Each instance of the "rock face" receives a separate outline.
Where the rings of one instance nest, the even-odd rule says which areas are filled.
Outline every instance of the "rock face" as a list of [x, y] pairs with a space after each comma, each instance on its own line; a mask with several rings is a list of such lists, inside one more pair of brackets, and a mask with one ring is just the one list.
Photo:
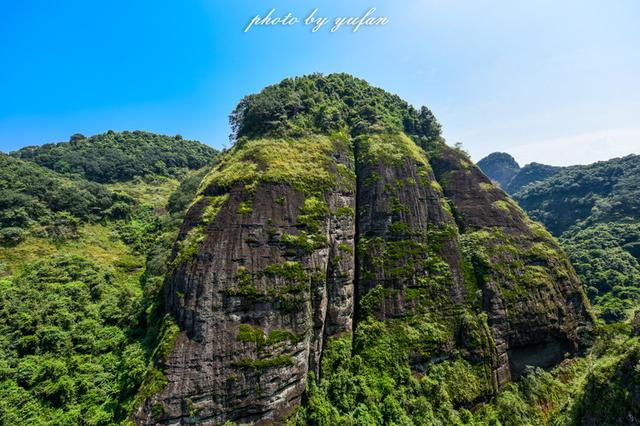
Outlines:
[[[454, 361], [473, 372], [478, 387], [465, 403], [494, 394], [505, 383], [518, 377], [525, 365], [550, 366], [587, 345], [592, 321], [576, 275], [551, 236], [539, 225], [533, 223], [461, 153], [446, 146], [442, 140], [429, 134], [436, 124], [412, 126], [411, 118], [431, 120], [424, 110], [419, 114], [386, 92], [376, 92], [391, 115], [403, 113], [403, 119], [378, 122], [380, 113], [367, 115], [368, 124], [351, 117], [333, 120], [344, 130], [327, 131], [314, 127], [301, 135], [297, 127], [258, 135], [255, 123], [221, 159], [201, 184], [198, 198], [190, 208], [176, 243], [172, 270], [165, 283], [165, 302], [181, 329], [166, 358], [157, 362], [167, 384], [145, 400], [132, 417], [137, 424], [222, 424], [228, 421], [259, 424], [282, 421], [304, 402], [305, 388], [334, 374], [336, 362], [322, 362], [328, 347], [337, 342], [351, 346], [351, 356], [361, 355], [361, 367], [387, 374], [382, 364], [372, 364], [367, 354], [374, 329], [395, 342], [392, 346], [410, 374], [421, 375], [438, 363]], [[306, 99], [345, 90], [374, 90], [364, 83], [346, 76], [311, 77], [281, 83], [277, 90], [304, 87], [291, 99], [303, 99], [287, 113], [296, 126], [326, 126], [321, 119], [302, 120], [315, 109]], [[250, 97], [243, 107], [244, 120], [259, 101]], [[405, 133], [417, 128], [429, 130], [410, 137]], [[353, 105], [353, 97], [346, 97], [345, 105]]]
[[551, 235], [540, 225], [528, 219], [523, 211], [500, 189], [490, 184], [489, 180], [460, 153], [449, 149], [437, 149], [430, 155], [437, 179], [443, 184], [444, 194], [451, 202], [462, 238], [475, 244], [476, 250], [472, 256], [474, 270], [483, 294], [483, 308], [488, 314], [499, 360], [496, 372], [496, 381], [501, 385], [520, 375], [526, 365], [549, 367], [559, 362], [567, 352], [574, 353], [590, 343], [591, 315], [587, 309], [588, 303], [574, 270]]
[[[182, 330], [167, 361], [166, 369], [169, 385], [153, 399], [162, 402], [162, 415], [154, 418], [151, 412], [138, 413], [137, 418], [140, 423], [152, 424], [162, 418], [166, 423], [195, 417], [204, 424], [222, 424], [229, 418], [241, 424], [284, 418], [300, 401], [309, 372], [318, 372], [324, 342], [328, 336], [351, 332], [353, 308], [353, 266], [355, 193], [352, 175], [353, 159], [343, 140], [316, 137], [308, 140], [292, 142], [262, 141], [237, 150], [235, 161], [250, 164], [257, 157], [266, 158], [275, 149], [293, 154], [285, 159], [296, 168], [291, 175], [277, 177], [281, 164], [273, 160], [257, 161], [261, 176], [251, 181], [251, 167], [240, 171], [238, 179], [228, 173], [232, 167], [223, 161], [210, 175], [211, 182], [203, 186], [200, 197], [189, 210], [178, 239], [175, 267], [165, 286], [166, 307], [175, 317]], [[333, 179], [339, 171], [349, 171], [344, 178]]]

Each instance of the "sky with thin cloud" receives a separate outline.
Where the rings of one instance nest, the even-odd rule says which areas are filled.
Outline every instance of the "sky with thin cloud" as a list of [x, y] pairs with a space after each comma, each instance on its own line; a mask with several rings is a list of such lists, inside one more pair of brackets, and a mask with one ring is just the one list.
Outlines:
[[[582, 164], [640, 152], [640, 1], [564, 0], [509, 1], [469, 0], [345, 0], [201, 0], [185, 2], [154, 0], [94, 2], [60, 1], [1, 2], [0, 8], [0, 150], [8, 152], [27, 145], [68, 140], [69, 135], [78, 132], [89, 135], [110, 130], [139, 129], [196, 139], [216, 147], [229, 146], [228, 114], [242, 97], [287, 77], [318, 72], [348, 72], [399, 95], [416, 106], [427, 105], [437, 114], [449, 143], [461, 142], [475, 160], [494, 151], [509, 151], [522, 165], [533, 161], [557, 165]], [[287, 27], [255, 27], [245, 33], [246, 24], [256, 15], [284, 16], [289, 12], [303, 20], [314, 8], [324, 18], [359, 16], [372, 7], [389, 21], [384, 27], [361, 27], [355, 34], [345, 27], [331, 34], [328, 26], [315, 33], [303, 24]]]

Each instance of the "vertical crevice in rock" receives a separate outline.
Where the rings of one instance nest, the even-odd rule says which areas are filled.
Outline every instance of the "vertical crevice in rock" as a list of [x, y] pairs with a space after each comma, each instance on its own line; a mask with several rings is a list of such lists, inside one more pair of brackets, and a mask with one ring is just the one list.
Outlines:
[[359, 144], [357, 139], [352, 139], [352, 145], [354, 156], [355, 185], [355, 215], [354, 219], [355, 223], [354, 245], [353, 256], [354, 271], [353, 284], [353, 301], [354, 303], [352, 325], [352, 354], [355, 341], [355, 333], [360, 313], [360, 292], [359, 288], [360, 276], [360, 212], [360, 208], [361, 186], [362, 186], [360, 170], [360, 152]]
[[310, 363], [310, 369], [314, 372], [316, 381], [320, 383], [322, 372], [322, 360], [326, 344], [329, 337], [330, 337], [327, 332], [327, 324], [329, 320], [329, 304], [330, 304], [328, 291], [329, 287], [336, 284], [332, 277], [335, 272], [332, 263], [332, 259], [335, 259], [335, 253], [332, 246], [329, 253], [329, 260], [325, 276], [324, 294], [327, 301], [327, 306], [323, 313], [322, 322], [322, 331], [320, 335], [321, 341], [319, 351], [316, 362], [316, 366]]

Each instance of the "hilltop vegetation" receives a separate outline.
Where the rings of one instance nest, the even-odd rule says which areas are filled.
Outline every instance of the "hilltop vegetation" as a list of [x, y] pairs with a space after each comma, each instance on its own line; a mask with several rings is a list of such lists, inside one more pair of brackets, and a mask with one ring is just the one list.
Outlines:
[[206, 165], [216, 153], [214, 149], [195, 141], [183, 140], [181, 136], [166, 136], [140, 131], [130, 131], [118, 132], [109, 131], [105, 133], [87, 138], [76, 135], [68, 142], [25, 147], [11, 154], [16, 157], [33, 162], [54, 171], [65, 174], [76, 174], [88, 180], [103, 183], [126, 181], [136, 176], [154, 175], [174, 177], [186, 169], [198, 169]]
[[[147, 169], [143, 161], [134, 171], [117, 163], [124, 157], [102, 157], [108, 134], [73, 142], [28, 150], [34, 157], [0, 155], [0, 220], [2, 225], [0, 255], [0, 424], [68, 425], [72, 424], [103, 425], [126, 423], [141, 384], [152, 369], [153, 355], [165, 323], [159, 296], [171, 247], [185, 208], [194, 196], [203, 172], [190, 168], [211, 162], [213, 151], [207, 147], [185, 144], [173, 139], [140, 132], [124, 132], [120, 143], [114, 143], [114, 151], [123, 150], [130, 161], [153, 152], [158, 153], [172, 167]], [[54, 169], [62, 169], [63, 158], [74, 159], [76, 166], [55, 172], [35, 163], [39, 161]], [[74, 153], [77, 148], [81, 150], [88, 164], [80, 164], [82, 156]], [[88, 163], [100, 158], [100, 169]], [[82, 178], [88, 172], [94, 182]], [[139, 177], [124, 180], [128, 173]], [[43, 159], [57, 157], [51, 164]], [[175, 178], [185, 178], [186, 185]]]
[[286, 79], [278, 84], [266, 87], [259, 93], [247, 96], [242, 99], [230, 116], [234, 139], [249, 137], [301, 136], [313, 133], [326, 134], [347, 129], [353, 136], [370, 132], [388, 132], [399, 131], [429, 139], [440, 138], [441, 127], [430, 110], [424, 106], [417, 110], [399, 97], [372, 86], [365, 81], [346, 74], [333, 74], [325, 76], [316, 74], [306, 76]]

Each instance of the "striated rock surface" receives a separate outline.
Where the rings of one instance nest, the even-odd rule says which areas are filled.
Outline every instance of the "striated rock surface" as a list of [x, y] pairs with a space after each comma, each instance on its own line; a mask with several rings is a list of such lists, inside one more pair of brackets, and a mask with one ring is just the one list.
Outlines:
[[589, 346], [592, 318], [585, 296], [574, 270], [554, 239], [541, 225], [530, 220], [522, 210], [500, 189], [490, 184], [490, 180], [461, 153], [451, 149], [440, 147], [431, 151], [431, 160], [436, 174], [451, 205], [464, 240], [475, 247], [471, 258], [483, 295], [483, 308], [488, 314], [499, 358], [496, 378], [499, 385], [519, 376], [527, 365], [549, 367], [561, 361], [565, 353], [575, 353]]
[[[165, 303], [180, 329], [165, 356], [157, 359], [157, 379], [147, 379], [147, 389], [152, 389], [132, 416], [137, 424], [266, 424], [297, 416], [298, 421], [333, 425], [358, 418], [369, 423], [393, 422], [430, 402], [434, 368], [454, 381], [470, 381], [464, 392], [450, 391], [452, 402], [465, 407], [494, 394], [503, 384], [518, 377], [525, 365], [552, 366], [569, 353], [578, 352], [588, 344], [592, 319], [575, 273], [551, 236], [539, 225], [534, 223], [463, 154], [446, 146], [439, 136], [439, 126], [427, 108], [417, 111], [396, 97], [347, 75], [332, 75], [286, 80], [244, 100], [232, 116], [238, 142], [224, 154], [203, 182], [178, 236], [171, 270], [165, 284]], [[416, 398], [395, 408], [395, 399]]]
[[[166, 308], [174, 315], [181, 329], [164, 369], [170, 383], [136, 414], [137, 421], [146, 424], [161, 421], [168, 424], [194, 418], [204, 424], [220, 424], [229, 419], [242, 423], [284, 418], [300, 401], [309, 372], [318, 372], [324, 341], [329, 336], [351, 331], [353, 307], [353, 258], [354, 240], [355, 189], [351, 171], [353, 159], [343, 138], [318, 137], [288, 142], [263, 140], [237, 147], [212, 172], [201, 188], [200, 195], [189, 211], [178, 237], [173, 271], [165, 283]], [[162, 411], [156, 409], [154, 417], [154, 404], [162, 404]], [[346, 172], [344, 177], [336, 176], [340, 171]]]

